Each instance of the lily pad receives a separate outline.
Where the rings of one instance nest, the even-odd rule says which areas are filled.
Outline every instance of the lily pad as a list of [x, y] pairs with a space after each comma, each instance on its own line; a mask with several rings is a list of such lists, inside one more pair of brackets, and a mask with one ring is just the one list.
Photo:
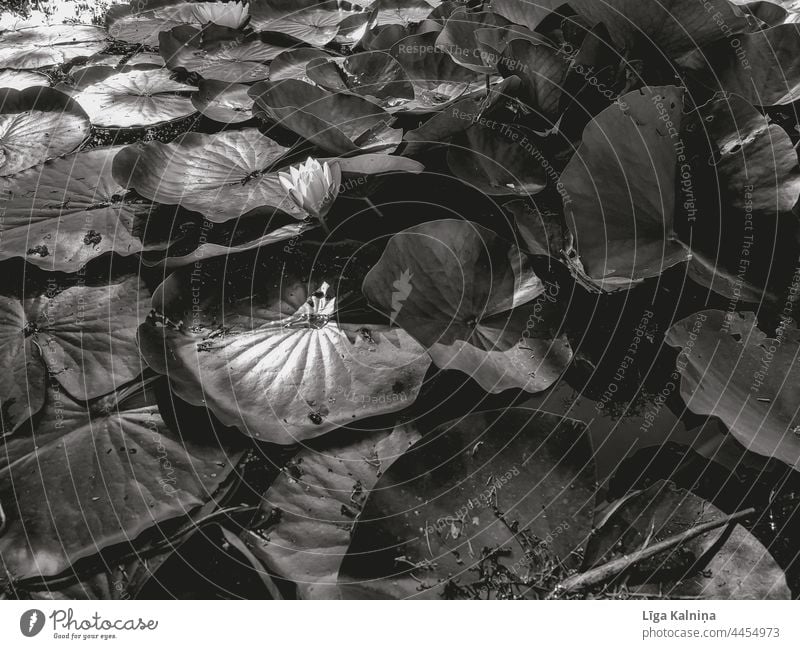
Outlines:
[[499, 71], [506, 77], [513, 75], [519, 76], [522, 80], [523, 98], [530, 109], [540, 116], [555, 120], [563, 92], [563, 84], [569, 63], [568, 59], [563, 53], [545, 43], [535, 43], [521, 38], [509, 43], [498, 63]]
[[308, 63], [306, 73], [310, 80], [319, 86], [333, 92], [350, 92], [368, 99], [390, 111], [394, 108], [402, 108], [403, 104], [414, 98], [414, 89], [401, 65], [387, 52], [362, 52], [337, 60], [318, 59]]
[[504, 26], [507, 22], [502, 16], [489, 12], [477, 13], [467, 12], [466, 8], [461, 7], [452, 13], [445, 23], [444, 28], [436, 40], [436, 46], [446, 52], [460, 65], [481, 74], [497, 74], [497, 61], [487, 50], [486, 46], [477, 39], [476, 31], [483, 28]]
[[88, 136], [90, 129], [89, 118], [76, 102], [57, 90], [41, 87], [32, 87], [24, 90], [0, 89], [0, 176], [7, 176], [24, 170], [51, 158], [74, 151]]
[[800, 369], [796, 361], [800, 340], [800, 334], [791, 320], [782, 320], [775, 337], [770, 337], [757, 327], [754, 313], [710, 310], [698, 313], [674, 324], [665, 337], [667, 344], [683, 350], [679, 357], [678, 371], [682, 374], [681, 395], [691, 411], [699, 414], [718, 417], [744, 447], [760, 455], [780, 460], [796, 470], [800, 470], [800, 421], [797, 414], [798, 393], [800, 384], [797, 380]]
[[534, 272], [527, 257], [514, 246], [478, 224], [449, 219], [427, 223], [407, 229], [392, 237], [382, 257], [365, 278], [363, 290], [372, 305], [410, 333], [425, 347], [438, 367], [466, 372], [487, 391], [494, 393], [513, 388], [536, 392], [548, 388], [568, 365], [572, 352], [566, 337], [550, 330], [547, 314], [559, 290], [556, 284], [545, 284]]
[[290, 36], [315, 47], [321, 47], [332, 41], [337, 34], [341, 23], [347, 18], [359, 12], [339, 8], [337, 2], [331, 0], [320, 2], [309, 0], [252, 0], [250, 4], [251, 21], [250, 25], [256, 32], [272, 32]]
[[374, 103], [357, 96], [332, 93], [304, 82], [291, 79], [275, 82], [268, 81], [255, 84], [249, 92], [255, 100], [256, 109], [282, 126], [291, 130], [326, 150], [338, 154], [348, 153], [357, 150], [373, 150], [378, 149], [393, 150], [402, 138], [402, 129], [391, 129], [392, 116]]
[[420, 439], [420, 435], [412, 426], [400, 424], [392, 429], [370, 432], [348, 431], [349, 439], [329, 439], [325, 437], [313, 442], [290, 461], [263, 497], [262, 510], [274, 523], [259, 531], [264, 537], [252, 535], [249, 539], [252, 550], [275, 573], [296, 584], [298, 595], [303, 599], [336, 599], [340, 596], [337, 586], [339, 567], [346, 554], [356, 520], [367, 496], [392, 463]]
[[144, 220], [151, 207], [135, 200], [112, 178], [112, 162], [123, 147], [101, 147], [64, 156], [0, 180], [0, 193], [4, 198], [4, 213], [0, 228], [3, 244], [0, 248], [0, 259], [23, 257], [30, 263], [47, 270], [70, 272], [77, 271], [92, 259], [111, 251], [124, 256], [165, 245], [163, 241], [148, 241]]
[[104, 49], [107, 44], [105, 31], [99, 27], [87, 25], [58, 24], [3, 31], [0, 37], [0, 68], [33, 69], [68, 63], [79, 57], [92, 55]]
[[153, 369], [168, 376], [172, 390], [187, 402], [208, 407], [225, 425], [234, 425], [253, 438], [288, 445], [316, 437], [358, 419], [400, 410], [414, 402], [430, 362], [423, 349], [404, 331], [383, 325], [367, 324], [350, 310], [365, 270], [349, 244], [329, 245], [322, 249], [306, 244], [298, 244], [291, 255], [267, 249], [176, 271], [159, 288], [152, 303], [158, 315], [149, 319], [139, 332], [143, 355]]
[[625, 108], [621, 109], [616, 105], [607, 108], [585, 128], [581, 144], [561, 175], [562, 195], [568, 225], [576, 237], [577, 248], [588, 275], [602, 285], [609, 280], [632, 283], [654, 276], [691, 257], [687, 247], [677, 239], [673, 223], [677, 172], [675, 144], [680, 130], [683, 108], [682, 91], [672, 86], [647, 88], [624, 95], [621, 100]]
[[229, 124], [245, 122], [252, 118], [253, 99], [248, 94], [249, 87], [243, 84], [232, 84], [224, 81], [208, 80], [199, 81], [198, 91], [192, 95], [192, 103], [196, 110], [208, 118], [218, 122]]
[[176, 243], [165, 250], [150, 252], [142, 255], [142, 264], [152, 267], [163, 267], [170, 270], [207, 259], [222, 256], [226, 256], [281, 242], [287, 242], [284, 252], [288, 250], [288, 241], [300, 236], [307, 231], [316, 227], [309, 220], [299, 221], [290, 216], [278, 213], [268, 220], [258, 215], [230, 220], [223, 224], [216, 224], [204, 219], [200, 224], [192, 223], [191, 231], [185, 234]]
[[2, 69], [0, 72], [0, 88], [10, 88], [21, 91], [34, 86], [42, 86], [47, 87], [51, 84], [48, 77], [42, 73], [24, 70]]
[[136, 328], [147, 309], [149, 294], [136, 277], [127, 277], [105, 287], [73, 286], [59, 292], [55, 281], [46, 294], [20, 295], [1, 295], [3, 354], [8, 368], [16, 381], [2, 379], [3, 428], [12, 430], [38, 411], [43, 402], [47, 371], [57, 384], [76, 399], [85, 400], [101, 396], [137, 376], [142, 370], [142, 363], [134, 339]]
[[311, 61], [326, 60], [334, 58], [331, 54], [319, 49], [306, 47], [307, 48], [296, 48], [284, 51], [275, 57], [270, 66], [270, 80], [277, 81], [288, 79], [294, 79], [310, 83], [312, 83], [311, 79], [307, 76], [306, 71], [307, 66]]
[[733, 3], [728, 0], [709, 0], [703, 3], [692, 0], [662, 0], [658, 2], [642, 2], [638, 0], [606, 0], [600, 3], [593, 0], [570, 0], [568, 5], [592, 23], [604, 23], [613, 39], [620, 45], [632, 49], [644, 44], [657, 46], [665, 55], [675, 57], [723, 38], [725, 33], [736, 34], [747, 31], [750, 25], [747, 16]]
[[[784, 573], [763, 545], [741, 525], [735, 524], [729, 529], [720, 527], [637, 565], [625, 574], [626, 590], [661, 597], [699, 599], [755, 599], [792, 599]], [[648, 489], [625, 497], [613, 510], [587, 544], [584, 564], [587, 569], [641, 549], [700, 524], [723, 518], [724, 514], [709, 502], [667, 481], [659, 481]]]
[[0, 462], [0, 500], [9, 520], [0, 541], [0, 555], [7, 575], [14, 579], [37, 578], [59, 574], [79, 561], [113, 545], [134, 541], [140, 534], [160, 522], [182, 516], [209, 500], [216, 488], [233, 468], [226, 448], [196, 443], [170, 431], [162, 420], [152, 394], [139, 392], [117, 402], [117, 394], [82, 406], [57, 390], [50, 390], [46, 406], [29, 433], [20, 433], [6, 442]]
[[136, 0], [128, 5], [112, 5], [106, 13], [106, 24], [109, 35], [116, 40], [150, 46], [159, 46], [159, 33], [183, 25], [201, 27], [209, 23], [235, 29], [243, 26], [248, 18], [248, 4], [241, 2], [181, 2], [168, 4], [140, 0]]
[[589, 437], [584, 423], [525, 408], [510, 408], [505, 410], [475, 413], [439, 426], [416, 443], [383, 474], [369, 495], [354, 529], [352, 542], [340, 570], [340, 585], [346, 597], [413, 598], [468, 598], [495, 599], [531, 596], [532, 579], [526, 577], [560, 562], [568, 569], [591, 528], [596, 477]]
[[204, 31], [184, 24], [169, 31], [162, 31], [159, 36], [159, 50], [166, 62], [167, 67], [173, 70], [182, 69], [199, 74], [202, 78], [224, 81], [231, 83], [245, 83], [269, 78], [269, 62], [285, 48], [266, 43], [254, 36], [223, 40], [203, 38]]
[[483, 91], [485, 87], [485, 78], [455, 62], [449, 54], [436, 49], [437, 32], [428, 32], [404, 38], [392, 46], [391, 53], [403, 68], [414, 89], [414, 100], [413, 105], [402, 107], [409, 112], [427, 112], [443, 109], [466, 94], [479, 90]]
[[710, 45], [701, 51], [701, 68], [700, 79], [709, 87], [738, 95], [755, 105], [762, 106], [785, 105], [800, 99], [800, 24], [783, 24], [766, 30], [736, 35], [734, 48], [728, 40]]
[[543, 20], [555, 10], [567, 3], [562, 0], [493, 0], [491, 7], [494, 12], [502, 16], [513, 23], [524, 26], [531, 30], [535, 30]]
[[204, 215], [213, 222], [223, 222], [258, 210], [267, 215], [279, 209], [300, 218], [306, 218], [290, 199], [278, 179], [277, 173], [268, 170], [289, 150], [252, 128], [236, 131], [225, 131], [214, 134], [186, 133], [168, 144], [158, 142], [138, 143], [124, 148], [114, 162], [114, 177], [121, 184], [135, 190], [140, 195], [156, 202], [171, 205], [178, 205]]
[[515, 195], [530, 196], [543, 190], [547, 183], [546, 171], [536, 156], [543, 156], [539, 150], [540, 140], [532, 131], [491, 120], [482, 125], [478, 122], [454, 138], [448, 150], [448, 165], [453, 173], [470, 185], [491, 196]]
[[188, 93], [198, 90], [195, 86], [175, 81], [168, 69], [135, 68], [119, 72], [105, 65], [83, 71], [78, 83], [71, 90], [72, 96], [86, 112], [95, 126], [114, 128], [123, 128], [151, 126], [189, 116], [195, 112], [191, 99], [178, 93]]

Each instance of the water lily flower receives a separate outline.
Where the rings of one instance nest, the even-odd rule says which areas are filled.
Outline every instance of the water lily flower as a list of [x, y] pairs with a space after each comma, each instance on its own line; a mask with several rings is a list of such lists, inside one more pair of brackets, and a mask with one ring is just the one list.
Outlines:
[[341, 181], [341, 169], [337, 163], [330, 164], [326, 162], [321, 165], [318, 160], [309, 157], [306, 162], [297, 167], [291, 166], [288, 173], [279, 171], [279, 180], [297, 206], [314, 218], [322, 222], [338, 194]]

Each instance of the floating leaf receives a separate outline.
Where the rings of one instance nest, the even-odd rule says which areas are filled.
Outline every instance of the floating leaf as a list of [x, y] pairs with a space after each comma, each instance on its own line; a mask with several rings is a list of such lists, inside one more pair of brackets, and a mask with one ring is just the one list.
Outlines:
[[154, 295], [154, 309], [165, 319], [152, 318], [139, 329], [142, 352], [151, 368], [169, 377], [172, 389], [187, 402], [208, 407], [224, 424], [237, 426], [252, 437], [286, 445], [314, 437], [361, 418], [397, 411], [414, 402], [430, 362], [422, 349], [403, 330], [381, 325], [352, 323], [346, 310], [356, 295], [364, 269], [351, 246], [344, 244], [319, 248], [299, 243], [290, 255], [262, 248], [260, 257], [251, 253], [174, 272]]
[[0, 382], [4, 430], [13, 430], [42, 407], [47, 371], [60, 386], [75, 398], [83, 400], [101, 396], [138, 375], [143, 368], [134, 339], [135, 329], [147, 307], [148, 293], [136, 277], [129, 277], [105, 287], [73, 286], [56, 293], [59, 287], [54, 281], [46, 294], [0, 295], [2, 313], [0, 317], [5, 365], [11, 375]]
[[502, 16], [513, 23], [524, 26], [531, 30], [535, 30], [543, 20], [555, 10], [566, 3], [562, 0], [493, 0], [491, 7], [494, 12]]
[[514, 387], [536, 393], [549, 387], [569, 363], [572, 353], [566, 337], [550, 331], [545, 315], [559, 288], [554, 284], [546, 285], [534, 272], [526, 256], [514, 246], [478, 224], [454, 220], [440, 220], [413, 227], [393, 236], [380, 260], [365, 278], [363, 290], [370, 303], [425, 345], [437, 367], [465, 371], [487, 391], [495, 393]]
[[271, 571], [296, 584], [298, 595], [303, 599], [335, 599], [339, 597], [337, 582], [339, 567], [350, 543], [352, 530], [366, 498], [378, 480], [403, 453], [421, 437], [412, 426], [400, 424], [392, 429], [373, 432], [348, 431], [348, 439], [329, 439], [325, 437], [313, 442], [290, 461], [264, 496], [261, 510], [275, 522], [261, 531], [267, 538], [253, 535], [250, 539], [253, 550], [265, 563]]
[[525, 597], [536, 582], [526, 576], [575, 564], [574, 555], [590, 532], [596, 479], [590, 441], [584, 423], [525, 408], [509, 408], [502, 411], [480, 412], [443, 424], [422, 438], [383, 474], [368, 497], [355, 528], [351, 545], [340, 571], [340, 585], [346, 597], [415, 598], [466, 598], [493, 599]]
[[114, 176], [120, 184], [136, 190], [138, 194], [159, 203], [178, 205], [204, 215], [213, 222], [221, 222], [258, 211], [265, 214], [271, 214], [280, 209], [300, 218], [305, 217], [290, 199], [279, 181], [277, 173], [268, 170], [289, 150], [252, 128], [236, 131], [225, 131], [214, 134], [186, 133], [168, 144], [158, 142], [138, 143], [124, 148], [114, 161]]
[[144, 220], [150, 210], [149, 206], [132, 201], [125, 189], [112, 178], [112, 161], [123, 147], [106, 147], [82, 151], [46, 162], [38, 166], [0, 180], [0, 193], [3, 197], [3, 216], [0, 227], [3, 245], [0, 249], [0, 259], [23, 257], [31, 263], [47, 270], [73, 272], [84, 266], [88, 261], [108, 252], [127, 255], [162, 246], [164, 242], [154, 242], [146, 240]]
[[544, 43], [534, 43], [528, 40], [518, 39], [509, 43], [499, 60], [498, 67], [505, 77], [516, 75], [522, 79], [523, 97], [528, 107], [538, 115], [554, 120], [564, 91], [562, 86], [569, 62], [564, 53]]
[[785, 24], [761, 31], [736, 35], [735, 39], [722, 41], [714, 44], [698, 52], [701, 64], [701, 80], [711, 88], [739, 95], [754, 105], [762, 106], [785, 105], [800, 99], [800, 24]]
[[393, 120], [391, 115], [370, 101], [353, 95], [335, 94], [301, 81], [288, 79], [277, 82], [260, 82], [251, 87], [250, 94], [255, 100], [256, 109], [261, 110], [268, 117], [328, 151], [339, 154], [347, 153], [359, 149], [391, 149], [397, 145], [402, 135], [402, 130], [388, 128]]
[[387, 110], [398, 109], [414, 98], [414, 89], [403, 68], [390, 54], [383, 52], [362, 52], [337, 60], [317, 59], [308, 63], [306, 73], [310, 80], [319, 86], [333, 92], [351, 92], [374, 102]]
[[275, 57], [270, 66], [270, 80], [277, 81], [288, 79], [294, 79], [309, 83], [313, 83], [306, 73], [307, 64], [313, 61], [322, 59], [324, 60], [333, 59], [332, 55], [325, 52], [325, 51], [313, 48], [295, 48], [283, 52]]
[[159, 36], [159, 50], [166, 62], [167, 67], [173, 70], [181, 68], [198, 74], [205, 79], [211, 79], [235, 83], [251, 82], [269, 78], [269, 67], [268, 62], [285, 49], [262, 41], [255, 37], [243, 37], [239, 36], [235, 39], [223, 40], [214, 39], [207, 43], [202, 37], [204, 32], [190, 26], [184, 25], [168, 31], [162, 31]]
[[[313, 223], [306, 221], [299, 221], [289, 216], [278, 213], [266, 221], [262, 216], [244, 217], [228, 221], [224, 224], [216, 224], [205, 220], [168, 249], [142, 255], [142, 263], [147, 266], [157, 266], [172, 269], [215, 257], [224, 256], [294, 239], [314, 227]], [[287, 243], [283, 252], [290, 251]]]
[[156, 2], [136, 0], [127, 6], [113, 4], [106, 13], [106, 23], [109, 35], [114, 39], [132, 43], [138, 43], [149, 46], [159, 46], [159, 33], [183, 25], [201, 27], [209, 23], [235, 29], [242, 27], [248, 19], [248, 4], [241, 2], [181, 2], [163, 7]]
[[153, 396], [145, 392], [117, 402], [115, 394], [88, 405], [80, 405], [56, 390], [51, 390], [44, 410], [29, 433], [20, 433], [5, 443], [0, 461], [0, 500], [8, 516], [7, 526], [0, 538], [0, 554], [7, 575], [15, 580], [57, 575], [81, 560], [114, 545], [134, 541], [141, 533], [160, 522], [181, 516], [210, 499], [215, 489], [233, 468], [225, 448], [188, 441], [168, 429], [161, 418]]
[[665, 55], [674, 57], [722, 38], [726, 33], [733, 34], [747, 31], [750, 24], [745, 14], [729, 0], [711, 0], [700, 2], [693, 0], [662, 0], [658, 2], [635, 0], [607, 0], [600, 2], [593, 0], [569, 0], [569, 6], [593, 23], [604, 23], [614, 40], [620, 45], [633, 49], [642, 44], [657, 46]]
[[251, 0], [250, 6], [251, 18], [250, 26], [257, 32], [272, 32], [287, 35], [316, 47], [321, 47], [333, 40], [339, 30], [339, 25], [348, 17], [358, 13], [340, 9], [335, 1], [318, 2], [311, 0], [294, 1], [266, 0]]
[[626, 94], [621, 100], [625, 109], [615, 105], [607, 108], [585, 128], [581, 145], [561, 175], [562, 195], [568, 225], [575, 235], [579, 253], [589, 276], [600, 283], [610, 279], [632, 283], [642, 279], [659, 275], [664, 270], [689, 258], [688, 248], [678, 240], [673, 228], [676, 178], [676, 144], [682, 117], [682, 91], [672, 86], [648, 88]]
[[[764, 546], [741, 525], [735, 524], [730, 528], [720, 527], [637, 565], [625, 574], [625, 590], [662, 597], [697, 599], [791, 599], [783, 572]], [[584, 562], [587, 569], [642, 549], [701, 524], [723, 518], [724, 514], [709, 502], [663, 479], [642, 492], [631, 494], [620, 501], [589, 541]], [[613, 589], [615, 582], [610, 582], [609, 587]]]
[[426, 112], [443, 109], [464, 95], [478, 90], [485, 91], [485, 78], [455, 62], [450, 55], [436, 49], [437, 32], [428, 32], [402, 39], [392, 46], [391, 53], [403, 68], [414, 89], [414, 103], [401, 107], [408, 112]]
[[106, 47], [106, 34], [101, 28], [88, 25], [57, 24], [3, 31], [0, 40], [0, 68], [32, 69], [68, 63], [76, 58], [95, 54]]
[[796, 416], [800, 381], [796, 381], [800, 367], [795, 361], [800, 345], [800, 335], [790, 319], [781, 322], [774, 338], [768, 336], [756, 326], [755, 314], [710, 310], [698, 313], [674, 324], [665, 337], [668, 345], [683, 349], [678, 358], [678, 371], [682, 374], [681, 395], [691, 411], [699, 414], [719, 417], [734, 437], [749, 450], [764, 456], [777, 458], [796, 470], [800, 470], [800, 422]]
[[46, 87], [50, 85], [50, 81], [48, 77], [41, 73], [24, 70], [4, 69], [0, 71], [0, 88], [11, 88], [17, 90], [24, 90], [33, 86], [42, 86]]
[[543, 190], [547, 183], [546, 171], [536, 156], [545, 159], [539, 149], [540, 139], [532, 131], [493, 120], [484, 120], [485, 126], [478, 122], [454, 138], [448, 151], [448, 164], [453, 174], [489, 196], [515, 195], [530, 196]]
[[230, 124], [244, 122], [252, 118], [253, 99], [248, 94], [249, 87], [243, 84], [232, 84], [224, 81], [206, 80], [201, 80], [198, 87], [198, 91], [192, 95], [192, 103], [196, 110], [208, 118], [218, 122]]
[[195, 112], [190, 98], [176, 94], [197, 91], [196, 87], [173, 80], [168, 69], [147, 69], [135, 68], [120, 72], [103, 65], [85, 71], [77, 85], [71, 89], [72, 96], [88, 114], [94, 126], [124, 128], [149, 126], [189, 116]]
[[436, 46], [445, 51], [460, 65], [481, 74], [493, 74], [497, 72], [497, 60], [487, 51], [486, 46], [477, 40], [476, 32], [482, 28], [504, 26], [508, 22], [497, 14], [489, 12], [479, 13], [467, 12], [466, 8], [460, 7], [448, 17], [443, 29], [436, 39]]
[[90, 129], [89, 118], [76, 102], [57, 90], [41, 87], [32, 87], [24, 90], [0, 89], [0, 176], [7, 176], [29, 168], [46, 160], [73, 151], [88, 137]]

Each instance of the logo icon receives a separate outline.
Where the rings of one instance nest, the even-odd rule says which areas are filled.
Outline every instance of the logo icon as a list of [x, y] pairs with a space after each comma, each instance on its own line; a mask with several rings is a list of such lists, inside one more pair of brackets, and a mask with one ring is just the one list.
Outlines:
[[390, 315], [390, 321], [394, 324], [403, 306], [403, 304], [409, 296], [412, 290], [411, 280], [413, 279], [413, 274], [407, 268], [397, 280], [393, 282], [393, 286], [394, 290], [391, 296], [391, 303], [392, 311]]
[[20, 629], [23, 635], [27, 637], [31, 637], [35, 636], [43, 629], [45, 622], [45, 616], [43, 612], [37, 609], [31, 609], [24, 612], [20, 619]]

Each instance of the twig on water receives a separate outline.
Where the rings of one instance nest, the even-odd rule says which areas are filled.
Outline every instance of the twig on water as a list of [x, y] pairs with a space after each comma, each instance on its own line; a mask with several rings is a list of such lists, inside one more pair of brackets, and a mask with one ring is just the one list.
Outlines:
[[611, 580], [636, 564], [693, 539], [715, 529], [732, 524], [755, 513], [755, 508], [750, 508], [719, 519], [700, 524], [652, 545], [623, 556], [581, 573], [569, 577], [558, 584], [550, 594], [551, 598], [566, 594], [586, 590], [603, 584]]

